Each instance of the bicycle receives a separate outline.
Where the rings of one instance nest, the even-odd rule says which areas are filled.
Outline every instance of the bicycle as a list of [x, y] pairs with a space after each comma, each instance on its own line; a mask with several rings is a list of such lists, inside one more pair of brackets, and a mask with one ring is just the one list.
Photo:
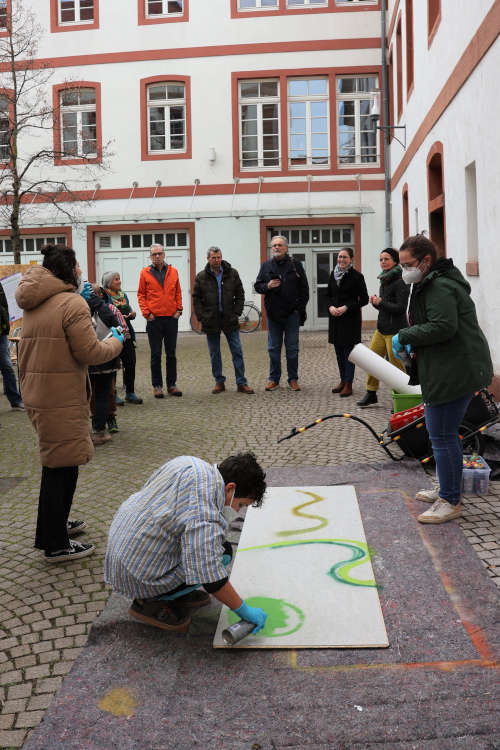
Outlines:
[[[240, 333], [252, 333], [256, 331], [260, 328], [262, 321], [262, 315], [260, 311], [253, 301], [248, 300], [244, 302], [243, 310], [239, 318], [239, 327]], [[202, 329], [201, 324], [193, 310], [191, 314], [190, 321], [191, 329], [198, 334], [202, 334]]]

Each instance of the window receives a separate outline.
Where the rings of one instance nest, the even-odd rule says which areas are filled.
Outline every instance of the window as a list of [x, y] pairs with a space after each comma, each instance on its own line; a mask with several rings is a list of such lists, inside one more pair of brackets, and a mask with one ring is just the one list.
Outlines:
[[141, 80], [141, 160], [183, 158], [191, 158], [190, 113], [190, 77], [175, 77], [175, 79], [168, 79], [158, 76]]
[[402, 37], [401, 18], [400, 18], [397, 25], [396, 36], [396, 68], [397, 90], [397, 108], [398, 122], [401, 118], [403, 108], [402, 67]]
[[349, 3], [349, 4], [354, 5], [376, 4], [378, 0], [336, 0], [336, 4], [339, 5], [345, 5]]
[[309, 79], [300, 78], [288, 80], [288, 121], [289, 143], [289, 167], [316, 165], [328, 166], [330, 161], [329, 146], [328, 107], [328, 78], [313, 78]]
[[59, 24], [80, 23], [92, 22], [94, 19], [94, 0], [59, 0]]
[[75, 82], [70, 84], [61, 84], [54, 87], [53, 103], [54, 109], [54, 138], [55, 164], [82, 164], [100, 161], [102, 157], [100, 109], [100, 84], [91, 82]]
[[274, 8], [278, 8], [278, 0], [239, 0], [238, 5], [239, 10], [248, 10], [259, 9]]
[[97, 156], [97, 128], [96, 105], [96, 93], [94, 88], [73, 88], [62, 91], [60, 95], [60, 106], [62, 158], [69, 158], [89, 158]]
[[10, 136], [9, 99], [4, 95], [0, 95], [0, 162], [10, 162], [10, 146], [9, 142]]
[[186, 151], [186, 111], [185, 88], [184, 84], [179, 82], [169, 82], [149, 85], [147, 89], [148, 111], [148, 153], [167, 153], [173, 151]]
[[50, 0], [51, 12], [51, 32], [75, 31], [98, 28], [98, 10], [99, 0]]
[[406, 0], [406, 70], [407, 78], [406, 82], [407, 92], [407, 96], [409, 96], [413, 88], [414, 80], [414, 60], [413, 37], [413, 0]]
[[408, 186], [406, 183], [403, 188], [402, 195], [402, 213], [403, 235], [403, 240], [406, 240], [409, 236], [409, 207]]
[[314, 6], [328, 6], [328, 0], [287, 0], [287, 8]]
[[183, 15], [183, 0], [144, 0], [145, 4], [145, 8], [146, 18], [155, 18], [159, 16]]
[[347, 77], [337, 78], [337, 106], [338, 128], [338, 160], [339, 166], [353, 164], [377, 163], [377, 138], [373, 120], [370, 114], [371, 107], [374, 100], [377, 83], [377, 77]]
[[0, 32], [7, 28], [7, 21], [8, 13], [9, 9], [7, 0], [0, 0]]
[[240, 165], [242, 169], [253, 168], [280, 167], [279, 80], [253, 80], [251, 81], [241, 81], [239, 85], [240, 139]]

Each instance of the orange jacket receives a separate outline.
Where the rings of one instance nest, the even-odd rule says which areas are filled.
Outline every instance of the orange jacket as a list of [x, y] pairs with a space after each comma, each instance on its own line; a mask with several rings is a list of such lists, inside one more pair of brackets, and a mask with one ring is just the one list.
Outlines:
[[151, 271], [151, 267], [149, 266], [141, 270], [137, 295], [139, 305], [143, 316], [147, 318], [151, 313], [155, 316], [172, 316], [178, 311], [182, 311], [182, 297], [178, 274], [177, 270], [173, 266], [168, 264], [163, 287]]

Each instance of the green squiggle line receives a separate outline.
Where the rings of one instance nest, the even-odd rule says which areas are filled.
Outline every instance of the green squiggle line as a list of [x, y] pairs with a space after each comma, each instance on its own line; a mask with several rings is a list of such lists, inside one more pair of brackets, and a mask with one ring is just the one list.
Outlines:
[[334, 539], [317, 539], [315, 540], [301, 540], [285, 542], [279, 542], [238, 549], [238, 552], [249, 551], [260, 549], [280, 549], [292, 546], [315, 544], [330, 544], [345, 547], [351, 550], [352, 555], [349, 560], [341, 561], [332, 566], [327, 574], [338, 582], [355, 586], [372, 587], [377, 587], [374, 580], [363, 581], [358, 579], [352, 578], [349, 574], [351, 570], [367, 561], [371, 558], [371, 551], [366, 543], [352, 540]]
[[300, 512], [302, 508], [307, 507], [307, 506], [324, 500], [324, 498], [312, 492], [297, 490], [303, 494], [313, 497], [314, 499], [298, 506], [295, 506], [292, 510], [293, 514], [299, 517], [318, 520], [320, 521], [319, 525], [313, 527], [297, 530], [286, 530], [277, 532], [277, 536], [289, 536], [316, 531], [328, 525], [328, 521], [325, 517], [303, 513]]

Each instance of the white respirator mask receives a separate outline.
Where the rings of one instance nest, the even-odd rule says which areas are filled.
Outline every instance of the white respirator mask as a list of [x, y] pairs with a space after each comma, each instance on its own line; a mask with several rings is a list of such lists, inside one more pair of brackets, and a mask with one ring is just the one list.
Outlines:
[[230, 524], [238, 517], [238, 511], [232, 507], [232, 503], [234, 498], [235, 492], [235, 488], [234, 490], [229, 505], [225, 505], [222, 510], [222, 513], [226, 521]]
[[402, 278], [404, 282], [408, 285], [421, 282], [424, 274], [419, 265], [416, 267], [408, 268], [402, 268]]

